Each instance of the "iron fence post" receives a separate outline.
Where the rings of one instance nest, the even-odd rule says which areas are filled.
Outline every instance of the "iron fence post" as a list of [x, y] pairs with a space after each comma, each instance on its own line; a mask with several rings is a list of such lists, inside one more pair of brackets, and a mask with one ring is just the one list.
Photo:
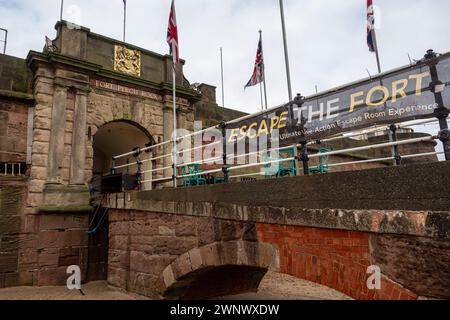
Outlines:
[[112, 161], [111, 174], [114, 175], [116, 171], [115, 169], [115, 165], [116, 161], [114, 157], [113, 156]]
[[229, 182], [229, 173], [227, 161], [227, 148], [226, 129], [226, 124], [225, 122], [221, 122], [219, 126], [222, 132], [222, 136], [223, 142], [222, 140], [223, 150], [223, 165], [222, 170], [224, 174], [224, 182], [227, 183]]
[[309, 175], [309, 159], [307, 147], [307, 141], [302, 141], [301, 144], [301, 154], [300, 158], [303, 164], [303, 167], [304, 175]]
[[[402, 163], [402, 159], [399, 152], [399, 147], [398, 145], [394, 145], [393, 148], [394, 166], [400, 166]], [[398, 141], [397, 132], [397, 126], [393, 124], [389, 127], [391, 139], [392, 141], [390, 142], [396, 142]]]
[[438, 104], [438, 107], [435, 111], [436, 118], [439, 120], [440, 130], [438, 137], [441, 142], [442, 142], [446, 161], [450, 161], [450, 133], [447, 121], [449, 115], [449, 111], [444, 104], [442, 93], [443, 89], [441, 89], [444, 85], [439, 79], [438, 73], [436, 65], [438, 64], [438, 57], [434, 50], [429, 49], [424, 57], [428, 62], [430, 70], [432, 81], [430, 84], [431, 90], [434, 94], [436, 103]]
[[297, 144], [293, 144], [295, 145], [293, 146], [295, 154], [294, 153], [295, 161], [295, 166], [296, 176], [299, 176], [300, 174], [300, 167], [299, 162], [300, 158], [298, 149]]

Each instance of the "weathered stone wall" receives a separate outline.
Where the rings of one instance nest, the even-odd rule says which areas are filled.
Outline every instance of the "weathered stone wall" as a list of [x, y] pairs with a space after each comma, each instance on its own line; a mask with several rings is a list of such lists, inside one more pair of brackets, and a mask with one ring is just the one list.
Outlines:
[[[212, 292], [205, 283], [202, 288], [194, 292], [188, 289], [195, 285], [195, 279], [189, 279], [190, 275], [207, 268], [231, 265], [237, 257], [239, 243], [256, 243], [256, 229], [253, 223], [217, 220], [206, 217], [190, 217], [149, 212], [110, 210], [110, 233], [108, 271], [108, 283], [113, 286], [155, 298], [160, 298], [164, 295], [174, 298], [185, 298], [215, 296], [232, 293], [237, 289], [229, 284], [222, 283], [222, 288], [218, 281], [214, 284], [219, 291]], [[261, 268], [262, 261], [258, 262], [260, 254], [251, 250], [246, 253], [247, 263], [241, 261], [240, 265], [248, 265]], [[261, 274], [256, 273], [256, 287], [246, 289], [255, 290], [265, 272]], [[213, 250], [219, 247], [224, 250], [219, 254]], [[265, 261], [269, 261], [273, 257], [267, 256]], [[183, 286], [176, 282], [182, 279]], [[273, 261], [273, 268], [276, 268], [276, 261]], [[248, 275], [255, 277], [255, 271]], [[240, 264], [235, 260], [233, 264]]]
[[[406, 288], [414, 288], [414, 292], [420, 296], [426, 296], [441, 299], [450, 299], [450, 242], [448, 238], [439, 238], [433, 239], [421, 237], [413, 237], [394, 235], [378, 235], [370, 237], [370, 244], [372, 251], [373, 263], [379, 266], [387, 277], [394, 279]], [[442, 222], [442, 226], [446, 225], [448, 230], [450, 220], [443, 217]]]
[[[450, 294], [448, 290], [450, 266], [448, 256], [450, 233], [435, 233], [441, 224], [433, 225], [430, 221], [440, 216], [448, 220], [448, 213], [394, 212], [367, 212], [302, 210], [300, 215], [290, 215], [290, 219], [280, 220], [280, 208], [259, 208], [266, 213], [258, 216], [249, 211], [248, 218], [239, 217], [239, 213], [246, 211], [235, 207], [234, 214], [216, 209], [212, 211], [206, 210], [206, 205], [194, 204], [191, 211], [163, 202], [158, 210], [156, 205], [149, 205], [149, 210], [118, 209], [110, 210], [110, 245], [108, 270], [108, 280], [111, 285], [155, 298], [201, 298], [217, 296], [227, 293], [246, 292], [240, 286], [229, 280], [227, 291], [219, 286], [213, 290], [207, 284], [220, 279], [228, 279], [230, 270], [219, 269], [225, 265], [257, 268], [243, 269], [248, 271], [248, 279], [253, 273], [253, 290], [257, 288], [263, 274], [262, 269], [270, 269], [333, 288], [356, 299], [367, 300], [413, 300], [421, 296], [436, 298], [448, 298]], [[367, 268], [373, 265], [380, 266], [382, 274], [381, 290], [368, 290], [366, 283], [368, 278]], [[326, 222], [341, 216], [339, 223], [327, 224], [318, 222], [319, 217]], [[247, 252], [244, 258], [238, 258], [240, 250]], [[357, 222], [350, 222], [351, 215], [358, 216]]]
[[[105, 70], [114, 72], [114, 49], [115, 45], [124, 45], [129, 49], [141, 51], [141, 65], [142, 65], [140, 78], [158, 85], [165, 82], [171, 83], [172, 79], [172, 57], [168, 55], [162, 55], [140, 48], [128, 43], [127, 44], [95, 33], [89, 29], [84, 27], [78, 28], [70, 28], [65, 20], [56, 24], [57, 36], [53, 43], [56, 47], [58, 53], [75, 58], [100, 66]], [[183, 69], [184, 60], [177, 66], [177, 85], [184, 85]]]
[[0, 288], [21, 284], [25, 284], [32, 283], [32, 275], [24, 270], [19, 270], [19, 257], [22, 252], [22, 247], [28, 243], [26, 236], [22, 234], [22, 228], [27, 222], [23, 215], [23, 210], [26, 194], [26, 181], [22, 178], [12, 178], [0, 177]]
[[30, 107], [32, 107], [29, 103], [18, 100], [7, 99], [0, 96], [0, 162], [13, 163], [26, 163], [27, 143], [28, 113]]
[[7, 92], [18, 92], [24, 94], [28, 94], [32, 92], [32, 88], [33, 76], [31, 71], [28, 67], [24, 59], [1, 54], [0, 57], [0, 91]]
[[26, 64], [25, 60], [18, 58], [5, 55], [0, 55], [0, 162], [19, 163], [25, 163], [27, 150], [27, 124], [29, 108], [34, 106], [33, 96], [31, 95], [32, 79], [32, 74]]

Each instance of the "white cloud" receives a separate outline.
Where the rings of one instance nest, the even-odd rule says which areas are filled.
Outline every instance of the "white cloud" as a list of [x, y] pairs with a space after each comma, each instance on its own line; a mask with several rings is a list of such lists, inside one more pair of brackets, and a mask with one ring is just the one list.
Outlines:
[[[216, 85], [220, 97], [220, 71], [219, 48], [223, 46], [225, 62], [226, 105], [252, 113], [258, 110], [260, 103], [258, 88], [242, 89], [251, 75], [255, 55], [259, 29], [263, 29], [269, 104], [273, 106], [287, 101], [287, 90], [278, 0], [176, 0], [181, 56], [186, 60], [185, 73], [190, 82], [203, 82]], [[321, 91], [367, 76], [366, 67], [372, 74], [376, 73], [375, 56], [368, 51], [365, 40], [365, 0], [285, 0], [285, 7], [293, 88], [294, 93], [312, 94], [316, 84]], [[427, 49], [432, 48], [439, 52], [449, 51], [448, 36], [450, 29], [450, 22], [447, 18], [450, 7], [449, 0], [377, 0], [381, 16], [381, 28], [377, 31], [383, 68], [387, 70], [408, 63], [408, 52], [415, 59], [421, 58]], [[22, 0], [12, 1], [0, 0], [0, 26], [9, 30], [8, 54], [25, 57], [30, 49], [42, 50], [45, 35], [55, 36], [54, 25], [59, 18], [60, 0]], [[169, 51], [165, 39], [170, 1], [128, 0], [127, 42], [161, 53]], [[122, 39], [122, 0], [65, 0], [65, 17], [69, 16], [68, 7], [75, 5], [80, 8], [81, 23], [94, 32], [118, 39]]]

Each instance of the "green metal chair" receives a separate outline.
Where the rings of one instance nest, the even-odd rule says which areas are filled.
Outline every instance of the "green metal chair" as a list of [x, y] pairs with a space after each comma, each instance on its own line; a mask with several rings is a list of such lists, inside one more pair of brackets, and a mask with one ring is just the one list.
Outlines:
[[[297, 176], [297, 171], [296, 167], [295, 160], [290, 160], [286, 161], [279, 162], [275, 164], [268, 164], [263, 167], [266, 179], [270, 179], [279, 177], [292, 176]], [[284, 159], [293, 158], [296, 156], [296, 151], [294, 147], [290, 147], [292, 148], [287, 148], [279, 150], [279, 158], [271, 158], [268, 154], [264, 153], [262, 156], [262, 161], [264, 162], [275, 161]], [[272, 165], [277, 165], [279, 169], [275, 170], [273, 169]]]
[[[317, 174], [315, 173], [321, 174], [328, 173], [329, 171], [329, 165], [328, 160], [329, 162], [329, 156], [327, 155], [323, 156], [320, 156], [319, 159], [319, 166], [310, 168], [308, 172]], [[332, 150], [324, 148], [320, 148], [319, 153], [327, 153], [332, 151]]]
[[[286, 161], [280, 162], [280, 169], [278, 170], [277, 177], [293, 176], [297, 176], [297, 171], [296, 164], [295, 160], [289, 160], [291, 161]], [[280, 159], [296, 158], [296, 151], [294, 147], [292, 147], [290, 148], [283, 149], [279, 151]]]
[[214, 177], [214, 184], [226, 183], [225, 182], [225, 178], [223, 177]]
[[191, 165], [184, 166], [182, 167], [182, 171], [184, 187], [193, 186], [206, 185], [206, 179], [201, 176], [202, 172], [200, 168], [200, 164], [189, 164]]
[[[275, 171], [272, 166], [275, 164], [270, 163], [263, 166], [264, 175], [266, 179], [272, 179], [277, 177], [277, 175], [278, 171]], [[276, 160], [268, 155], [265, 151], [261, 156], [261, 160], [263, 163]]]

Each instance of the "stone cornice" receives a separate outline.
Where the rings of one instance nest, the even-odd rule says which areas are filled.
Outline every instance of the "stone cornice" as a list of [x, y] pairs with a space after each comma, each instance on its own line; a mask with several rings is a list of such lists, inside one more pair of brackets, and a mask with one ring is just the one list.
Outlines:
[[15, 91], [5, 90], [0, 90], [0, 97], [14, 99], [22, 100], [28, 102], [32, 102], [34, 101], [34, 97], [33, 94], [24, 93]]
[[[100, 65], [84, 61], [76, 58], [54, 53], [41, 53], [34, 51], [30, 51], [26, 59], [29, 66], [32, 68], [36, 63], [59, 64], [83, 70], [85, 72], [107, 79], [119, 81], [127, 84], [131, 84], [154, 90], [168, 92], [172, 92], [172, 84], [164, 82], [159, 83], [124, 74], [114, 71], [105, 69]], [[194, 102], [200, 101], [201, 95], [193, 90], [181, 86], [177, 86], [177, 94], [182, 97]]]

